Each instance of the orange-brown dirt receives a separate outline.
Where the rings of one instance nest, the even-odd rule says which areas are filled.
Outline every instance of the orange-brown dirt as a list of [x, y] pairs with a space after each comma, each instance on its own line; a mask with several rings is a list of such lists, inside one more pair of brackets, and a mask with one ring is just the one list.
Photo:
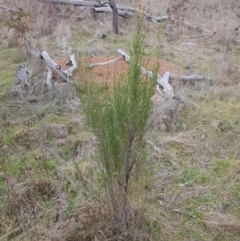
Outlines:
[[[107, 81], [111, 86], [114, 84], [114, 81], [123, 78], [127, 73], [129, 64], [123, 58], [115, 62], [100, 66], [96, 66], [92, 68], [87, 68], [90, 64], [97, 63], [101, 63], [109, 61], [116, 58], [116, 56], [95, 56], [87, 58], [87, 57], [82, 58], [78, 61], [79, 69], [73, 74], [76, 80], [81, 81], [81, 79], [87, 76], [91, 75], [91, 79], [95, 81], [93, 82], [103, 83]], [[159, 74], [162, 75], [168, 70], [171, 74], [184, 74], [183, 70], [172, 63], [166, 61], [153, 58], [145, 58], [143, 65], [147, 70], [153, 71], [156, 66], [159, 65]], [[61, 59], [61, 60], [55, 58], [55, 62], [61, 66], [64, 71], [66, 69], [70, 66], [67, 66], [68, 60]]]

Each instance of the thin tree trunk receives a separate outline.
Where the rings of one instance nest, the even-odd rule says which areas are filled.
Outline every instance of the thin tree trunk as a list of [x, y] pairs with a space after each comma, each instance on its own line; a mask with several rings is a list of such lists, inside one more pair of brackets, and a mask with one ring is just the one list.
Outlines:
[[118, 10], [116, 4], [114, 0], [109, 0], [109, 4], [112, 10], [113, 14], [113, 25], [114, 33], [117, 34], [119, 33], [118, 28]]

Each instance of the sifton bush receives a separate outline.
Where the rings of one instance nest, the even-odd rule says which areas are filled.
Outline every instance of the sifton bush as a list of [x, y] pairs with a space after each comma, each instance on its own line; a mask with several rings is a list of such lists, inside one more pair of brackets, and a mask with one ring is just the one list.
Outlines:
[[[136, 190], [133, 184], [139, 181], [139, 177], [143, 172], [142, 168], [145, 161], [145, 150], [143, 141], [143, 137], [146, 131], [146, 122], [152, 107], [151, 97], [154, 89], [153, 86], [155, 82], [150, 83], [142, 77], [140, 66], [143, 54], [143, 41], [144, 37], [141, 30], [141, 19], [138, 19], [134, 38], [130, 54], [131, 60], [127, 76], [127, 81], [122, 80], [116, 81], [112, 91], [101, 92], [95, 87], [88, 87], [88, 92], [81, 96], [87, 121], [92, 128], [98, 140], [99, 154], [98, 162], [101, 175], [101, 179], [105, 191], [108, 205], [107, 208], [112, 221], [112, 227], [117, 239], [123, 238], [127, 234], [129, 239], [129, 234], [132, 227], [137, 225], [134, 222], [133, 205], [134, 194]], [[138, 195], [138, 200], [142, 198]]]

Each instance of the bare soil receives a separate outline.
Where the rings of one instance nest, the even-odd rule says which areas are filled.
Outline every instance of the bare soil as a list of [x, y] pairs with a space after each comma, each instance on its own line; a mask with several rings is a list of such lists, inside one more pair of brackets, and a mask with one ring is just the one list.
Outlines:
[[[129, 65], [123, 58], [119, 60], [119, 61], [100, 66], [96, 66], [90, 69], [91, 73], [93, 74], [94, 80], [95, 81], [101, 83], [105, 82], [106, 80], [112, 85], [116, 79], [117, 80], [123, 78], [126, 76], [128, 69]], [[156, 66], [159, 65], [159, 69], [158, 74], [162, 75], [167, 71], [168, 71], [172, 74], [182, 74], [186, 73], [179, 67], [172, 63], [163, 60], [152, 58], [146, 58], [145, 57], [143, 66], [149, 70], [153, 71]], [[79, 65], [81, 70], [86, 68], [89, 64], [96, 63], [102, 63], [116, 58], [116, 56], [93, 56], [95, 57], [86, 58], [82, 58], [80, 61]], [[77, 76], [77, 78], [79, 74], [79, 70]]]

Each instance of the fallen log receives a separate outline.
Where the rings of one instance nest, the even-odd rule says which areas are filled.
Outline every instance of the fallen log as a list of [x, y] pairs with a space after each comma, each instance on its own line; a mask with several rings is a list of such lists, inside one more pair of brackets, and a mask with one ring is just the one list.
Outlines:
[[103, 7], [103, 6], [107, 7], [109, 6], [108, 2], [102, 4], [97, 2], [90, 1], [76, 0], [37, 0], [40, 2], [49, 3], [49, 2], [58, 4], [62, 4], [78, 6], [93, 7]]
[[[168, 83], [170, 75], [170, 72], [167, 71], [164, 75], [162, 78], [162, 76], [158, 74], [157, 77], [157, 83], [163, 88], [162, 92], [169, 98], [172, 99], [174, 96], [174, 92], [172, 86]], [[154, 76], [153, 72], [148, 70], [142, 66], [140, 66], [142, 73], [146, 75], [150, 78], [153, 78]], [[130, 61], [130, 56], [122, 50], [120, 49], [118, 49], [117, 52], [124, 57], [125, 61], [129, 63]]]
[[[169, 97], [173, 97], [174, 95], [172, 86], [168, 83], [169, 79], [175, 79], [184, 81], [195, 80], [210, 80], [210, 77], [208, 76], [197, 74], [185, 75], [181, 75], [171, 74], [168, 70], [163, 76], [159, 75], [158, 74], [157, 83], [157, 91], [160, 92], [159, 84], [163, 89], [162, 92], [166, 94]], [[109, 64], [113, 62], [116, 62], [122, 59], [121, 57], [113, 59], [112, 60], [100, 63], [93, 63], [88, 66], [90, 68], [97, 66], [99, 66]], [[130, 61], [130, 56], [122, 50], [118, 48], [117, 52], [122, 56], [123, 56], [124, 60], [129, 63]], [[153, 78], [153, 73], [142, 66], [140, 66], [142, 73], [146, 75], [150, 78]]]
[[72, 83], [72, 72], [77, 69], [77, 63], [74, 54], [70, 56], [71, 67], [65, 70], [62, 70], [61, 66], [56, 63], [48, 54], [47, 52], [42, 50], [40, 53], [40, 57], [43, 58], [46, 64], [48, 72], [46, 82], [48, 89], [51, 89], [52, 85], [51, 81], [53, 73], [52, 74], [53, 70], [55, 72], [67, 82], [70, 83]]
[[[65, 4], [77, 6], [88, 7], [94, 8], [96, 10], [96, 12], [101, 12], [101, 10], [97, 10], [95, 8], [100, 8], [104, 7], [108, 8], [109, 6], [109, 2], [102, 3], [98, 2], [91, 1], [75, 0], [37, 0], [40, 2], [47, 3], [52, 2], [50, 3], [63, 4], [63, 5]], [[116, 4], [117, 10], [123, 12], [120, 12], [119, 16], [126, 18], [127, 18], [132, 14], [128, 13], [127, 12], [127, 11], [136, 13], [137, 11], [147, 17], [147, 19], [152, 19], [151, 14], [147, 13], [149, 12], [143, 11], [144, 10], [139, 11], [135, 8], [123, 6], [119, 4]], [[107, 12], [110, 10], [105, 10], [103, 12]]]
[[[100, 7], [96, 8], [93, 8], [93, 11], [96, 13], [111, 13], [112, 15], [112, 9], [109, 7]], [[129, 12], [118, 10], [118, 15], [125, 18], [129, 18], [131, 14], [127, 13]]]
[[196, 74], [192, 74], [187, 76], [181, 75], [170, 74], [170, 78], [173, 79], [177, 79], [185, 81], [192, 80], [210, 80], [210, 77], [208, 76]]
[[[39, 2], [50, 3], [48, 2], [59, 4], [65, 4], [84, 7], [89, 7], [94, 8], [94, 11], [99, 12], [110, 12], [109, 7], [109, 2], [105, 2], [103, 3], [91, 1], [77, 0], [38, 0]], [[176, 22], [180, 22], [179, 20], [173, 17], [169, 16], [159, 16], [154, 18], [151, 14], [146, 11], [136, 8], [124, 6], [120, 4], [116, 4], [116, 5], [118, 12], [120, 11], [120, 13], [118, 13], [118, 15], [125, 18], [130, 18], [128, 17], [132, 14], [128, 12], [136, 13], [140, 13], [144, 15], [147, 19], [153, 22], [162, 22], [168, 20], [170, 20]], [[187, 21], [181, 21], [181, 23], [187, 27], [195, 30], [202, 31], [208, 33], [212, 33], [212, 31], [200, 27], [190, 23]], [[99, 8], [98, 10], [96, 9]]]
[[165, 21], [169, 19], [169, 16], [164, 16], [160, 17], [156, 17], [155, 19], [157, 22], [161, 22]]

